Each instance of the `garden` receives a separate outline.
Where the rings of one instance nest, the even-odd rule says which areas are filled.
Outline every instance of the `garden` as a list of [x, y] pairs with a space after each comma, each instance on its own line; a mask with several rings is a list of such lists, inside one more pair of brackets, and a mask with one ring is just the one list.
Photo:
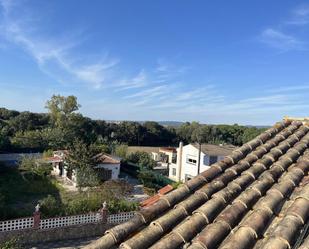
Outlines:
[[34, 213], [34, 207], [39, 203], [41, 207], [41, 212], [43, 217], [49, 217], [80, 214], [99, 210], [103, 202], [107, 201], [107, 206], [110, 213], [132, 211], [138, 209], [138, 203], [127, 201], [124, 196], [129, 195], [132, 190], [132, 186], [123, 181], [107, 181], [95, 187], [79, 189], [78, 191], [69, 191], [62, 186], [54, 177], [50, 175], [44, 170], [35, 170], [24, 167], [16, 168], [10, 168], [2, 166], [0, 168], [0, 220], [4, 220], [30, 216]]

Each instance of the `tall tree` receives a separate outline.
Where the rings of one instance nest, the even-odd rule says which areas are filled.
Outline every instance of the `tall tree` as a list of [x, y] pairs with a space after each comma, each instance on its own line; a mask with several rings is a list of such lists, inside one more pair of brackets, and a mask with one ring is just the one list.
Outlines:
[[64, 126], [66, 121], [69, 119], [70, 115], [71, 115], [81, 107], [81, 105], [79, 105], [77, 101], [77, 97], [72, 95], [65, 97], [66, 96], [57, 95], [53, 95], [50, 100], [47, 101], [46, 106], [48, 110], [52, 120], [56, 126]]
[[96, 165], [96, 161], [94, 157], [96, 153], [95, 148], [86, 144], [79, 140], [75, 140], [73, 144], [70, 146], [69, 153], [67, 157], [67, 162], [70, 170], [75, 170], [76, 174], [77, 182], [78, 186], [82, 187], [91, 186], [95, 186], [99, 184], [99, 178], [97, 173], [95, 172], [94, 167]]

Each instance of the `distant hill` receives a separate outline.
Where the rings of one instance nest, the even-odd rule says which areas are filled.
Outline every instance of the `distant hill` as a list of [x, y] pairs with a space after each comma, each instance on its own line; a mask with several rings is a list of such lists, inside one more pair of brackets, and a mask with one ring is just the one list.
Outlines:
[[[185, 123], [186, 122], [176, 121], [154, 121], [165, 127], [178, 127]], [[249, 128], [254, 127], [260, 129], [266, 129], [271, 127], [272, 126], [262, 125], [241, 125], [240, 123], [240, 126], [244, 126]], [[113, 123], [118, 124], [122, 122], [127, 121], [128, 120], [106, 120], [107, 123]], [[148, 121], [131, 121], [133, 122], [137, 122], [141, 124], [143, 124]], [[218, 124], [206, 123], [208, 124], [206, 125], [220, 125]], [[202, 124], [206, 124], [204, 123], [199, 123]]]
[[267, 129], [271, 127], [272, 126], [268, 126], [264, 125], [266, 126], [260, 125], [246, 125], [246, 127], [250, 127], [248, 128], [253, 127], [260, 129]]
[[[167, 126], [178, 127], [185, 123], [184, 122], [176, 121], [153, 121], [159, 123], [161, 125], [167, 127]], [[118, 124], [122, 122], [126, 121], [128, 120], [104, 120], [108, 123], [113, 123]], [[133, 122], [137, 122], [141, 124], [143, 124], [148, 121], [131, 121]]]
[[169, 126], [178, 127], [182, 125], [183, 123], [184, 125], [184, 122], [176, 121], [158, 121], [159, 124], [163, 126]]

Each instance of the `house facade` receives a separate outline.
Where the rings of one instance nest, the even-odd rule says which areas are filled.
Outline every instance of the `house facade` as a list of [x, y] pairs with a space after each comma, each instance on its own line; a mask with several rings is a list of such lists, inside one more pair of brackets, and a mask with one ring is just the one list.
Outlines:
[[232, 152], [236, 147], [230, 146], [225, 146], [209, 144], [202, 144], [200, 148], [200, 166], [198, 170], [199, 156], [199, 144], [189, 144], [184, 146], [181, 141], [178, 149], [177, 147], [177, 160], [170, 164], [169, 169], [169, 178], [175, 181], [180, 181], [184, 182], [189, 180], [200, 173], [210, 168], [212, 164], [216, 163]]
[[100, 171], [100, 175], [102, 180], [115, 180], [119, 178], [120, 170], [121, 158], [104, 153], [101, 153], [95, 156], [97, 162], [97, 166], [94, 167], [95, 169]]
[[[100, 153], [93, 158], [97, 161], [97, 165], [94, 168], [98, 173], [99, 176], [102, 181], [111, 180], [115, 180], [119, 178], [120, 171], [121, 159], [117, 157], [104, 153]], [[66, 156], [68, 155], [68, 151], [64, 150], [54, 151], [53, 156], [44, 160], [52, 164], [53, 168], [52, 170], [52, 174], [63, 178], [69, 181], [76, 186], [77, 182], [76, 170], [72, 169], [68, 169], [68, 165], [66, 161]]]

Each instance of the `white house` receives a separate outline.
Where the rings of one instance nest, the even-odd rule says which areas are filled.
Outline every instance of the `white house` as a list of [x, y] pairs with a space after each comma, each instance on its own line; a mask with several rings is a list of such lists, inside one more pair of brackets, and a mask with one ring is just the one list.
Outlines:
[[[119, 178], [120, 170], [121, 159], [117, 157], [104, 153], [100, 153], [93, 158], [97, 161], [97, 165], [93, 168], [98, 172], [100, 179], [104, 181], [107, 180], [114, 180]], [[69, 170], [67, 166], [66, 160], [66, 156], [67, 156], [69, 152], [65, 150], [60, 150], [58, 151], [54, 151], [53, 157], [46, 158], [45, 161], [52, 163], [53, 167], [52, 174], [62, 177], [70, 181], [75, 185], [77, 181], [76, 174], [75, 170]]]
[[172, 163], [169, 168], [169, 178], [175, 181], [181, 181], [183, 182], [189, 180], [200, 173], [210, 168], [213, 163], [215, 163], [231, 153], [236, 147], [230, 146], [217, 145], [209, 144], [202, 144], [200, 154], [200, 168], [198, 173], [199, 153], [199, 144], [189, 144], [184, 146], [181, 141], [177, 150], [177, 158], [176, 163]]
[[121, 158], [104, 153], [101, 153], [97, 155], [96, 154], [95, 158], [97, 162], [97, 166], [93, 167], [98, 170], [103, 169], [105, 169], [104, 170], [100, 172], [101, 178], [104, 180], [111, 180], [109, 179], [115, 180], [119, 178], [120, 170]]

